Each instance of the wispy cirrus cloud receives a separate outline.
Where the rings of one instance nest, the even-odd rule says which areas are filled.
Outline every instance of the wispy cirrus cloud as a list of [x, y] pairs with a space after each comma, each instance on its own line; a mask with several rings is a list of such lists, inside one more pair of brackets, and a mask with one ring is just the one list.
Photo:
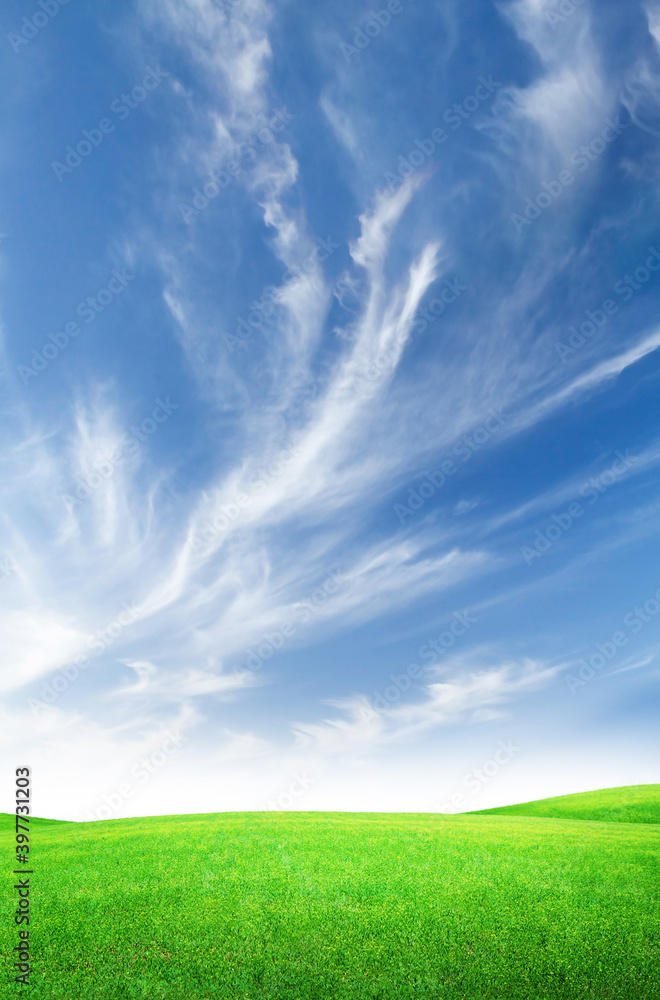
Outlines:
[[[76, 656], [94, 654], [89, 666], [39, 718], [39, 733], [63, 734], [62, 760], [89, 744], [94, 763], [120, 747], [123, 764], [170, 722], [194, 723], [194, 760], [239, 802], [244, 783], [272, 756], [268, 780], [277, 792], [303, 762], [411, 746], [437, 732], [470, 732], [521, 716], [520, 705], [541, 705], [562, 659], [546, 619], [551, 584], [590, 560], [627, 577], [621, 553], [649, 534], [655, 508], [648, 481], [658, 459], [648, 410], [658, 346], [650, 279], [568, 365], [557, 360], [556, 341], [648, 253], [653, 205], [653, 98], [660, 66], [655, 7], [636, 6], [634, 45], [614, 59], [612, 22], [580, 4], [566, 25], [551, 26], [544, 2], [518, 0], [488, 11], [495, 44], [469, 23], [485, 59], [462, 57], [464, 11], [414, 9], [354, 67], [346, 65], [336, 43], [353, 15], [345, 4], [300, 11], [293, 31], [288, 5], [141, 0], [129, 21], [121, 9], [101, 46], [107, 70], [134, 79], [134, 69], [157, 61], [168, 72], [169, 88], [131, 117], [118, 143], [88, 161], [64, 196], [73, 236], [67, 249], [38, 258], [43, 287], [20, 282], [20, 302], [5, 284], [11, 322], [3, 334], [3, 405], [0, 556], [16, 568], [2, 581], [3, 687], [17, 714]], [[516, 576], [521, 532], [533, 517], [564, 501], [602, 459], [623, 445], [606, 407], [620, 407], [643, 462], [595, 522], [598, 532], [567, 535], [562, 569], [529, 583]], [[396, 670], [401, 643], [466, 603], [483, 608], [493, 656], [481, 660], [471, 635], [453, 673], [427, 676], [410, 697], [370, 717], [367, 702], [384, 662]], [[141, 275], [114, 310], [24, 394], [11, 368], [82, 294], [90, 274], [108, 274], [108, 262]], [[452, 454], [458, 468], [407, 525], [392, 515], [393, 498]], [[448, 136], [395, 190], [387, 187], [385, 172], [441, 124]], [[274, 310], [243, 351], [227, 352], [224, 340], [268, 289]], [[522, 229], [512, 226], [511, 215], [569, 166], [576, 179]], [[580, 171], [572, 156], [619, 115], [627, 127]], [[466, 292], [434, 321], [418, 319], [447, 279], [460, 281]], [[286, 642], [264, 657], [261, 674], [238, 668], [268, 635], [286, 635]], [[168, 392], [178, 409], [156, 432], [138, 430]], [[46, 194], [30, 224], [50, 248], [50, 205]], [[480, 73], [498, 81], [491, 99], [467, 107]], [[493, 408], [507, 416], [493, 440], [478, 433]], [[76, 135], [92, 113], [81, 101], [63, 132]], [[451, 449], [469, 433], [477, 439], [468, 464]], [[230, 179], [211, 196], [203, 194], [212, 174]], [[117, 626], [123, 605], [139, 610], [129, 624]], [[608, 596], [600, 592], [583, 614], [595, 615]], [[330, 252], [306, 268], [322, 240]], [[57, 269], [80, 246], [76, 267]], [[629, 401], [632, 382], [641, 394], [637, 410]], [[446, 115], [464, 110], [455, 131]], [[588, 628], [571, 611], [570, 628]], [[56, 125], [49, 145], [63, 147]], [[181, 804], [187, 790], [172, 777]], [[260, 784], [256, 804], [271, 793]]]
[[424, 684], [421, 697], [413, 695], [403, 703], [375, 709], [368, 697], [363, 695], [328, 703], [344, 712], [344, 716], [315, 723], [295, 723], [293, 727], [297, 743], [300, 747], [326, 754], [361, 752], [374, 752], [379, 746], [413, 740], [428, 731], [441, 727], [480, 723], [507, 718], [516, 699], [546, 687], [557, 675], [561, 668], [527, 661], [521, 664], [508, 664], [498, 667], [471, 671], [464, 669], [451, 678]]

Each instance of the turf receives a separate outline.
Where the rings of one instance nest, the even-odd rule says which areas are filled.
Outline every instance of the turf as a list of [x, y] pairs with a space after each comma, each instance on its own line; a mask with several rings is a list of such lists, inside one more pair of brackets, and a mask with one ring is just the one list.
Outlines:
[[603, 789], [596, 791], [562, 796], [480, 811], [473, 815], [492, 815], [527, 816], [572, 819], [660, 824], [660, 785], [637, 785]]
[[[646, 823], [630, 824], [511, 816], [305, 813], [226, 813], [74, 824], [36, 823], [33, 830], [32, 996], [65, 1000], [120, 1000], [124, 998], [306, 1000], [369, 998], [481, 1000], [543, 1000], [593, 998], [660, 998], [660, 872], [658, 862], [660, 828]], [[13, 901], [8, 890], [3, 896], [2, 954], [6, 958], [14, 944]], [[3, 823], [4, 857], [10, 857], [11, 819]], [[11, 974], [6, 962], [1, 983], [8, 984]], [[12, 983], [1, 996], [17, 995]]]

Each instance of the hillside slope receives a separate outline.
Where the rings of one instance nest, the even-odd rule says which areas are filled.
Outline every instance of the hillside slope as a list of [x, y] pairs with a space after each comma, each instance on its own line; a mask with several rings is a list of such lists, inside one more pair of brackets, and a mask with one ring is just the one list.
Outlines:
[[476, 811], [471, 815], [500, 815], [539, 817], [578, 820], [591, 820], [613, 822], [660, 824], [660, 784], [647, 785], [623, 786], [561, 796], [490, 809]]

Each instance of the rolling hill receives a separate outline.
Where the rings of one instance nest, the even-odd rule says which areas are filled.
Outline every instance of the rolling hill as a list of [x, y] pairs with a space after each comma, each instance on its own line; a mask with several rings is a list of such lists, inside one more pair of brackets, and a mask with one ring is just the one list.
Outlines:
[[542, 817], [613, 822], [660, 824], [660, 784], [617, 787], [544, 799], [509, 806], [477, 811], [473, 815], [496, 815]]

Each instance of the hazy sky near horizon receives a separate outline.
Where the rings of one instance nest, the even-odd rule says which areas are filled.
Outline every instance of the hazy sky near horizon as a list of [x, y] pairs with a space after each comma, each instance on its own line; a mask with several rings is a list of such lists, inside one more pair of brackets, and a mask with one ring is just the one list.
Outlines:
[[[660, 383], [660, 3], [585, 1], [394, 0], [358, 5], [342, 0], [99, 0], [91, 7], [73, 0], [8, 0], [0, 18], [3, 146], [0, 155], [0, 608], [3, 759], [7, 767], [32, 766], [35, 813], [62, 819], [275, 808], [389, 811], [471, 809], [612, 785], [657, 782], [660, 599], [658, 387]], [[13, 809], [9, 776], [1, 788], [0, 808]]]

